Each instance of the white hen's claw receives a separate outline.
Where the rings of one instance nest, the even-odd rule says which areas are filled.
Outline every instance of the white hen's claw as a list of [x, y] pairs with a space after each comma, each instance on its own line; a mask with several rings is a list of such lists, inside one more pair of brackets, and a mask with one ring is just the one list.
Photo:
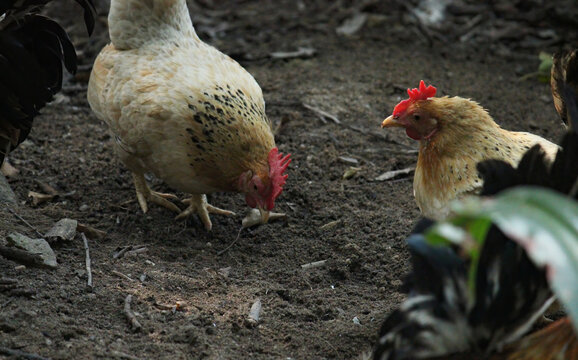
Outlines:
[[195, 213], [197, 214], [205, 226], [206, 230], [209, 231], [212, 229], [212, 223], [208, 214], [211, 213], [229, 216], [233, 216], [236, 214], [230, 211], [218, 208], [208, 204], [206, 195], [202, 194], [194, 194], [189, 198], [181, 201], [189, 206], [176, 217], [177, 220], [183, 219]]
[[178, 213], [181, 211], [180, 208], [173, 203], [166, 199], [175, 200], [179, 198], [173, 194], [161, 193], [150, 190], [142, 174], [137, 174], [133, 173], [133, 178], [138, 202], [144, 214], [148, 211], [148, 207], [147, 202], [149, 201], [173, 211]]

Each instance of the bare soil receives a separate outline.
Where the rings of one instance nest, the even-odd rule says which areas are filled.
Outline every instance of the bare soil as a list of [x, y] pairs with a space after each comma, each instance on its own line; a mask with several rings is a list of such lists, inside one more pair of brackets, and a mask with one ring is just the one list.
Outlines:
[[[479, 101], [505, 129], [532, 131], [556, 142], [563, 130], [552, 105], [549, 86], [532, 78], [520, 81], [519, 77], [538, 70], [538, 53], [576, 44], [577, 9], [573, 1], [494, 1], [482, 6], [477, 2], [455, 2], [442, 25], [423, 25], [410, 12], [418, 1], [301, 1], [245, 0], [190, 3], [192, 17], [201, 38], [236, 58], [253, 74], [264, 90], [268, 115], [280, 129], [276, 140], [281, 151], [293, 153], [287, 186], [278, 201], [277, 210], [288, 213], [287, 219], [258, 227], [239, 232], [242, 217], [248, 210], [241, 195], [224, 193], [209, 195], [211, 204], [237, 212], [237, 217], [212, 216], [213, 230], [208, 234], [197, 219], [178, 222], [168, 210], [154, 206], [144, 215], [136, 202], [130, 174], [114, 156], [108, 130], [92, 113], [85, 97], [92, 60], [108, 40], [106, 1], [99, 1], [101, 15], [94, 35], [87, 39], [75, 2], [59, 2], [47, 11], [68, 26], [80, 54], [81, 68], [75, 77], [69, 77], [60, 95], [38, 117], [28, 140], [10, 155], [10, 161], [21, 173], [9, 181], [21, 202], [12, 209], [43, 234], [61, 218], [72, 218], [108, 233], [103, 239], [89, 239], [94, 288], [86, 288], [85, 252], [81, 238], [54, 247], [59, 264], [56, 271], [27, 266], [0, 257], [0, 276], [14, 279], [33, 294], [20, 296], [0, 289], [0, 346], [55, 359], [352, 359], [372, 346], [382, 319], [405, 298], [401, 285], [410, 265], [404, 239], [420, 215], [412, 195], [412, 174], [382, 182], [373, 180], [383, 172], [415, 166], [417, 144], [400, 131], [381, 131], [380, 122], [420, 79], [437, 86], [439, 95], [458, 95]], [[37, 238], [36, 233], [4, 208], [0, 212], [0, 240], [14, 230]], [[359, 11], [368, 14], [364, 27], [350, 36], [335, 31]], [[29, 191], [46, 192], [46, 183], [64, 195], [34, 207], [27, 198]], [[132, 307], [143, 330], [133, 333], [123, 312], [126, 295], [133, 295]], [[301, 47], [316, 49], [313, 56], [279, 59], [269, 54], [294, 51]], [[114, 259], [115, 250], [130, 245], [147, 245], [144, 252]], [[252, 305], [259, 298], [263, 307], [257, 324], [246, 321]], [[319, 116], [303, 104], [334, 114], [340, 123]], [[326, 259], [324, 266], [303, 270], [301, 265]], [[171, 193], [171, 189], [151, 178], [154, 189]], [[351, 167], [358, 168], [356, 174], [344, 180], [343, 175]], [[179, 302], [184, 305], [175, 311], [161, 307]], [[357, 159], [355, 164], [339, 157]]]

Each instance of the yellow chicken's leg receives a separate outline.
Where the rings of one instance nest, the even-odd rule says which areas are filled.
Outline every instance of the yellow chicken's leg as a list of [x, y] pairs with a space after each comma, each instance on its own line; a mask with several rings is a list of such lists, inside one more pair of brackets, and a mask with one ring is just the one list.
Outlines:
[[175, 212], [180, 213], [181, 209], [173, 203], [166, 199], [171, 199], [175, 200], [179, 198], [172, 194], [161, 193], [150, 190], [146, 182], [143, 174], [139, 174], [133, 173], [133, 178], [135, 186], [137, 198], [140, 206], [143, 212], [146, 213], [148, 210], [147, 201], [150, 201], [156, 204], [164, 207]]
[[176, 219], [182, 219], [196, 212], [205, 226], [206, 230], [209, 231], [212, 229], [212, 224], [209, 215], [209, 213], [219, 214], [224, 215], [231, 216], [236, 214], [230, 211], [221, 209], [208, 204], [206, 194], [192, 194], [190, 198], [182, 200], [182, 202], [189, 205], [189, 206], [176, 217]]

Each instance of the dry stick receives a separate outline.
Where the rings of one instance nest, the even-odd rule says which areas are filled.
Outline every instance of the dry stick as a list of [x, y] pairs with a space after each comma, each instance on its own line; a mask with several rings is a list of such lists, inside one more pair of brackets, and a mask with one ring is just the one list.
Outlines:
[[141, 252], [146, 251], [141, 249], [146, 249], [146, 245], [142, 244], [144, 245], [129, 245], [124, 247], [120, 250], [117, 253], [113, 254], [113, 258], [118, 259], [119, 259], [130, 253], [133, 254]]
[[240, 236], [240, 234], [243, 229], [243, 227], [242, 226], [239, 230], [237, 235], [233, 242], [226, 247], [226, 248], [222, 250], [217, 253], [217, 256], [220, 256], [229, 250], [238, 240]]
[[132, 295], [128, 295], [125, 299], [124, 308], [124, 312], [131, 326], [132, 331], [137, 332], [141, 330], [142, 328], [141, 324], [138, 321], [135, 316], [135, 315], [131, 309]]
[[90, 288], [94, 287], [93, 286], [92, 282], [91, 261], [90, 255], [87, 238], [83, 232], [81, 232], [81, 235], [83, 240], [85, 252], [86, 255], [85, 260], [87, 276], [87, 286]]
[[36, 354], [34, 354], [23, 352], [19, 350], [11, 349], [4, 347], [0, 347], [0, 354], [6, 355], [9, 356], [14, 356], [18, 358], [22, 358], [32, 360], [50, 360], [50, 358], [43, 357]]
[[26, 225], [36, 232], [36, 234], [42, 238], [44, 237], [44, 235], [38, 231], [35, 227], [28, 222], [19, 215], [12, 209], [9, 208], [8, 211], [11, 213]]
[[113, 258], [116, 259], [122, 258], [126, 252], [132, 249], [132, 245], [128, 245], [130, 246], [126, 246], [123, 248], [118, 252], [114, 254], [113, 253]]
[[125, 255], [128, 256], [133, 256], [143, 252], [149, 251], [147, 247], [140, 247], [126, 252], [125, 251]]
[[134, 279], [133, 279], [127, 275], [124, 274], [118, 271], [114, 270], [111, 271], [111, 272], [116, 275], [120, 277], [130, 281], [134, 281]]
[[322, 121], [322, 122], [327, 123], [326, 118], [332, 120], [334, 123], [339, 124], [341, 123], [339, 119], [334, 115], [320, 109], [308, 104], [302, 102], [302, 106], [311, 111], [315, 113]]
[[326, 265], [327, 261], [328, 260], [322, 260], [320, 261], [312, 262], [305, 264], [301, 265], [301, 268], [304, 270], [316, 268], [321, 267]]

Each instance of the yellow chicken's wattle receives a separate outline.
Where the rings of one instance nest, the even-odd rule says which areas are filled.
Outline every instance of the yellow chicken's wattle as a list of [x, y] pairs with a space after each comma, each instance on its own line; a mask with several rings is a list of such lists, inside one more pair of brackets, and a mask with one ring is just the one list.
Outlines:
[[514, 132], [502, 129], [482, 107], [474, 101], [459, 97], [435, 97], [436, 89], [432, 86], [426, 86], [422, 80], [419, 89], [408, 89], [409, 99], [400, 102], [395, 108], [392, 115], [383, 121], [382, 127], [404, 127], [408, 136], [420, 142], [420, 146], [413, 186], [416, 201], [423, 215], [431, 219], [442, 220], [449, 214], [449, 205], [451, 201], [469, 195], [478, 194], [482, 187], [482, 182], [475, 166], [483, 160], [496, 159], [505, 161], [516, 166], [526, 151], [536, 144], [540, 144], [551, 161], [559, 150], [557, 145], [536, 135], [525, 132]]
[[[212, 227], [208, 213], [233, 214], [209, 205], [204, 194], [220, 191], [243, 192], [248, 205], [260, 209], [265, 221], [288, 176], [283, 174], [290, 160], [278, 153], [269, 121], [265, 113], [265, 105], [261, 89], [253, 77], [233, 59], [201, 41], [194, 30], [185, 0], [112, 0], [109, 16], [109, 28], [111, 43], [104, 48], [95, 60], [88, 88], [88, 100], [97, 117], [106, 122], [114, 135], [116, 151], [122, 162], [132, 171], [139, 203], [143, 211], [147, 212], [147, 200], [180, 213], [180, 218], [197, 212], [208, 230]], [[175, 196], [151, 191], [144, 179], [144, 172], [151, 172], [175, 189], [193, 195], [184, 202], [190, 205], [183, 212], [170, 201]]]

